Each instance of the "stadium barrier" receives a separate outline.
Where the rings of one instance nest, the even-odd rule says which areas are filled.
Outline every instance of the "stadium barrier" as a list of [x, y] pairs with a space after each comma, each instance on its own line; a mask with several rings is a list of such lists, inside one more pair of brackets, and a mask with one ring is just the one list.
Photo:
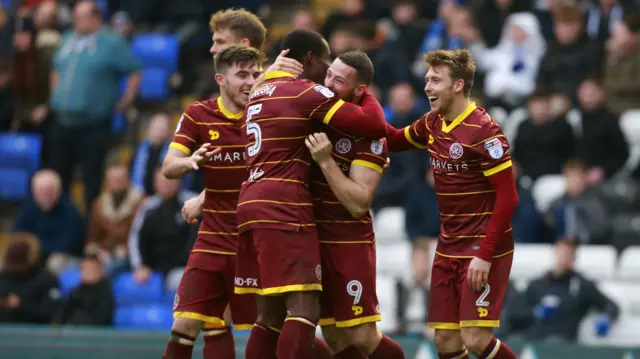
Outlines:
[[[167, 338], [167, 332], [150, 331], [146, 332], [83, 327], [69, 328], [60, 328], [44, 326], [0, 326], [0, 358], [5, 359], [157, 359], [161, 357]], [[640, 348], [601, 347], [560, 344], [530, 344], [519, 342], [508, 342], [521, 359], [567, 359], [571, 358], [590, 359], [640, 359]], [[404, 349], [408, 359], [438, 359], [431, 343], [409, 337], [395, 337]], [[236, 347], [238, 359], [244, 358], [244, 349], [248, 335], [247, 331], [236, 334]], [[202, 343], [200, 339], [194, 350], [194, 359], [201, 359]]]

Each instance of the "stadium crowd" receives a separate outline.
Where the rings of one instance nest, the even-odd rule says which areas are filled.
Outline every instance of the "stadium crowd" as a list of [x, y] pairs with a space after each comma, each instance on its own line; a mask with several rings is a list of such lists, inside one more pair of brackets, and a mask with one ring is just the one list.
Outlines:
[[[35, 134], [41, 144], [37, 168], [27, 174], [31, 185], [21, 197], [3, 187], [0, 196], [13, 225], [3, 230], [11, 233], [2, 250], [0, 277], [0, 322], [79, 324], [170, 328], [171, 302], [198, 228], [182, 221], [181, 204], [201, 191], [203, 183], [198, 173], [182, 181], [167, 179], [158, 171], [181, 112], [189, 102], [217, 95], [211, 67], [209, 16], [219, 9], [243, 5], [259, 14], [269, 29], [269, 41], [263, 50], [273, 59], [280, 53], [279, 40], [290, 28], [315, 30], [326, 36], [334, 56], [356, 48], [370, 55], [376, 70], [371, 90], [383, 105], [387, 121], [397, 128], [405, 127], [430, 110], [423, 89], [426, 70], [421, 54], [434, 49], [468, 48], [473, 54], [478, 68], [472, 98], [501, 124], [511, 143], [520, 202], [512, 222], [516, 243], [555, 244], [556, 265], [524, 288], [515, 286], [509, 291], [501, 332], [533, 340], [552, 339], [576, 341], [580, 321], [593, 309], [600, 313], [596, 331], [604, 336], [619, 313], [618, 306], [572, 265], [582, 245], [613, 245], [618, 251], [640, 244], [640, 230], [637, 225], [640, 208], [640, 168], [637, 164], [640, 124], [640, 3], [624, 0], [452, 0], [238, 1], [166, 0], [130, 1], [86, 1], [12, 0], [0, 8], [0, 140], [8, 143], [19, 134]], [[412, 247], [407, 275], [398, 277], [392, 291], [378, 296], [396, 296], [396, 310], [382, 307], [383, 314], [397, 317], [392, 331], [430, 336], [424, 316], [426, 296], [433, 244], [440, 230], [436, 195], [426, 150], [390, 154], [391, 166], [384, 175], [373, 205], [374, 215], [401, 206], [404, 232]], [[175, 60], [141, 56], [139, 39], [149, 33], [165, 34], [177, 43], [178, 60], [168, 73], [157, 68]], [[149, 317], [138, 302], [148, 298], [157, 316]]]

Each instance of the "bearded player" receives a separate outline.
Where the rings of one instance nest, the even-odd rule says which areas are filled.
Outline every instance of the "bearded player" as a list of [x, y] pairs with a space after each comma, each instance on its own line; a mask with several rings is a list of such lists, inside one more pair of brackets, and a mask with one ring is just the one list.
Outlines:
[[[309, 136], [306, 144], [318, 166], [314, 166], [310, 184], [320, 248], [323, 273], [320, 323], [325, 339], [335, 353], [334, 358], [355, 359], [361, 358], [388, 359], [403, 359], [404, 355], [400, 346], [378, 330], [376, 323], [381, 320], [376, 292], [376, 260], [375, 241], [369, 208], [378, 185], [387, 159], [387, 147], [384, 140], [371, 140], [349, 136], [326, 125], [323, 132]], [[372, 62], [363, 51], [350, 51], [339, 56], [328, 69], [324, 84], [345, 101], [359, 104], [366, 88], [372, 82], [374, 71]]]
[[[323, 81], [329, 64], [330, 53], [327, 42], [316, 32], [297, 30], [286, 35], [281, 48], [290, 50], [289, 57], [303, 64], [304, 70], [299, 79], [287, 72], [270, 72], [265, 75], [265, 82], [252, 92], [245, 110], [247, 135], [249, 140], [246, 153], [250, 179], [242, 186], [238, 206], [238, 228], [240, 235], [238, 243], [235, 293], [257, 293], [258, 318], [247, 343], [246, 355], [248, 359], [263, 358], [276, 347], [278, 359], [309, 359], [313, 335], [320, 314], [318, 295], [322, 288], [321, 282], [322, 274], [319, 249], [311, 198], [308, 186], [312, 159], [303, 142], [321, 123], [331, 125], [343, 131], [378, 138], [386, 136], [386, 126], [378, 101], [365, 91], [361, 107], [343, 101], [330, 90], [312, 81]], [[278, 339], [274, 336], [272, 328], [283, 327]]]
[[429, 99], [432, 111], [403, 130], [389, 129], [388, 143], [390, 151], [410, 149], [414, 147], [427, 149], [434, 174], [441, 224], [436, 255], [433, 265], [428, 312], [429, 326], [435, 329], [435, 342], [440, 358], [469, 358], [469, 350], [479, 359], [512, 359], [516, 357], [510, 348], [493, 335], [493, 329], [499, 326], [499, 317], [508, 283], [513, 256], [514, 245], [510, 222], [518, 201], [508, 143], [499, 126], [483, 109], [477, 107], [469, 99], [476, 68], [470, 53], [465, 50], [438, 50], [425, 54], [425, 61], [428, 66], [425, 91]]

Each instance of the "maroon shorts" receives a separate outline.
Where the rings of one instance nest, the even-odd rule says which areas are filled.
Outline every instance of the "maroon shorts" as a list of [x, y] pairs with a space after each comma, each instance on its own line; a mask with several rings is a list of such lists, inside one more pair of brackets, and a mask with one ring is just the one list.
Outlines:
[[305, 291], [321, 291], [322, 272], [316, 231], [308, 231], [300, 232], [258, 228], [240, 234], [238, 242], [235, 284], [235, 293], [240, 294], [253, 293], [263, 295], [278, 295], [283, 293]]
[[323, 288], [321, 299], [321, 318], [319, 322], [320, 326], [333, 325], [340, 327], [351, 327], [370, 322], [376, 322], [381, 320], [376, 292], [376, 256], [375, 243], [357, 243], [349, 244], [321, 243], [320, 245], [323, 274], [322, 282]]
[[463, 327], [498, 327], [500, 323], [499, 318], [508, 284], [513, 257], [513, 252], [493, 259], [487, 284], [482, 291], [476, 291], [471, 288], [467, 280], [467, 268], [472, 259], [464, 258], [454, 258], [446, 257], [436, 254], [433, 265], [428, 310], [429, 327], [437, 329], [459, 329]]
[[230, 306], [234, 328], [240, 330], [251, 329], [256, 319], [256, 305], [254, 296], [243, 296], [235, 294], [233, 284], [236, 259], [234, 255], [227, 255], [204, 252], [191, 252], [185, 271], [181, 279], [174, 302], [174, 318], [187, 318], [203, 321], [206, 329], [213, 329], [227, 326], [223, 318], [225, 307]]

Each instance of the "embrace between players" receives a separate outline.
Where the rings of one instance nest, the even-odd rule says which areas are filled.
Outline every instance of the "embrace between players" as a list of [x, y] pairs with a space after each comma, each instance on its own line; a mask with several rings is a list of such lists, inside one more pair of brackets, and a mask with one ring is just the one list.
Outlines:
[[183, 114], [162, 168], [166, 177], [178, 178], [203, 167], [206, 187], [200, 196], [186, 203], [182, 213], [190, 223], [200, 214], [204, 217], [174, 303], [174, 323], [164, 358], [191, 358], [194, 340], [202, 330], [205, 339], [204, 358], [236, 358], [230, 325], [251, 331], [245, 354], [247, 359], [298, 359], [331, 357], [331, 352], [314, 334], [319, 324], [335, 358], [405, 358], [399, 345], [376, 329], [380, 318], [376, 294], [375, 242], [369, 207], [385, 166], [387, 150], [398, 151], [427, 147], [435, 175], [442, 225], [433, 271], [429, 304], [429, 325], [436, 329], [435, 339], [440, 358], [467, 359], [470, 351], [480, 358], [516, 358], [509, 348], [494, 337], [511, 266], [513, 245], [510, 222], [517, 201], [508, 144], [498, 125], [469, 99], [475, 67], [468, 51], [434, 51], [424, 56], [429, 68], [425, 88], [433, 111], [401, 131], [387, 124], [378, 101], [366, 90], [373, 77], [373, 66], [364, 52], [346, 52], [330, 64], [329, 44], [317, 33], [298, 29], [283, 39], [283, 52], [272, 67], [261, 74], [262, 55], [259, 51], [267, 30], [256, 16], [243, 10], [227, 10], [215, 14], [211, 20], [216, 83], [220, 85], [221, 97], [192, 104]]

